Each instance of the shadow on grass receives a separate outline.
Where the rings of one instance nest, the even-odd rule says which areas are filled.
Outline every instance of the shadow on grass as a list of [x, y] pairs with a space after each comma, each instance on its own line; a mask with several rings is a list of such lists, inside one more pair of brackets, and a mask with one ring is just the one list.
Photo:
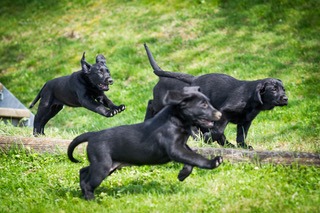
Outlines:
[[178, 193], [181, 189], [181, 185], [176, 182], [172, 183], [166, 182], [150, 181], [148, 182], [140, 180], [134, 180], [125, 185], [113, 187], [108, 188], [104, 186], [97, 188], [96, 192], [96, 196], [97, 195], [103, 192], [107, 194], [108, 196], [119, 197], [123, 195], [138, 194], [174, 194]]
[[[187, 188], [183, 187], [178, 181], [172, 183], [166, 182], [150, 181], [148, 182], [140, 180], [134, 180], [124, 185], [107, 187], [104, 185], [100, 186], [96, 189], [94, 193], [96, 198], [96, 200], [103, 197], [108, 196], [118, 198], [128, 195], [149, 194], [158, 194], [165, 195], [170, 194], [168, 195], [176, 194], [182, 191], [185, 192], [192, 190]], [[83, 198], [83, 196], [80, 187], [76, 189], [72, 187], [70, 188], [61, 188], [56, 191], [49, 193], [54, 193], [61, 198]]]

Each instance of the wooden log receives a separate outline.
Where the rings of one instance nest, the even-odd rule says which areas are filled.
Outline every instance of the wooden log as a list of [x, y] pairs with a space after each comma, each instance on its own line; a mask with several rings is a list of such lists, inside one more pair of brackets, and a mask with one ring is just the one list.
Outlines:
[[[0, 136], [0, 148], [2, 151], [6, 151], [13, 147], [18, 148], [24, 148], [32, 151], [41, 153], [46, 152], [52, 153], [59, 152], [66, 152], [68, 146], [71, 141], [72, 140], [60, 139], [51, 138], [39, 137], [30, 137], [10, 136]], [[83, 152], [85, 148], [85, 144], [81, 144], [77, 149], [81, 152]]]
[[0, 107], [0, 117], [18, 118], [26, 118], [24, 117], [29, 118], [31, 114], [31, 112], [29, 110], [25, 109], [20, 109], [8, 108], [4, 108]]
[[320, 166], [320, 154], [303, 152], [276, 151], [264, 151], [236, 149], [210, 148], [194, 148], [195, 151], [207, 157], [212, 158], [215, 156], [223, 156], [224, 159], [230, 161], [231, 163], [246, 162], [250, 162], [258, 164], [262, 164], [266, 163], [288, 165], [292, 164], [309, 165]]
[[[246, 162], [250, 162], [258, 164], [263, 164], [267, 163], [287, 165], [293, 164], [306, 165], [320, 166], [320, 154], [303, 152], [272, 151], [260, 151], [252, 150], [254, 151], [240, 149], [208, 148], [192, 148], [197, 152], [204, 156], [211, 158], [218, 155], [223, 156], [224, 160], [233, 163]], [[11, 147], [21, 147], [32, 150], [36, 152], [48, 152], [50, 153], [58, 151], [66, 152], [68, 146], [71, 140], [58, 139], [41, 137], [22, 137], [4, 136], [0, 136], [0, 149], [4, 151], [8, 150]], [[79, 146], [76, 150], [77, 152], [84, 153], [85, 151], [86, 143]]]

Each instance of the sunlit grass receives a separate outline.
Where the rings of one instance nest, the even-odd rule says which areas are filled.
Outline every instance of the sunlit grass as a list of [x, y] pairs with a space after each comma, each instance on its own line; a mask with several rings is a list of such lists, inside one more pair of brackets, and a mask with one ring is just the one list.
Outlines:
[[[143, 121], [148, 100], [152, 98], [152, 89], [158, 80], [151, 69], [142, 43], [147, 43], [160, 67], [167, 70], [198, 75], [216, 72], [227, 74], [242, 80], [252, 80], [270, 77], [282, 79], [289, 99], [288, 106], [260, 113], [253, 122], [245, 141], [257, 150], [294, 151], [320, 153], [320, 115], [320, 87], [319, 56], [320, 26], [319, 0], [268, 1], [174, 1], [36, 1], [18, 0], [13, 2], [4, 0], [0, 4], [0, 40], [0, 81], [24, 104], [28, 106], [46, 81], [79, 70], [82, 53], [86, 50], [88, 63], [94, 63], [96, 54], [101, 53], [105, 55], [115, 83], [106, 94], [116, 104], [126, 104], [126, 111], [112, 118], [106, 118], [82, 108], [66, 107], [49, 122], [45, 130], [47, 138], [72, 139], [83, 132], [99, 130], [120, 125], [137, 123]], [[78, 181], [78, 170], [88, 164], [85, 155], [76, 156], [84, 162], [76, 165], [68, 161], [64, 152], [53, 155], [32, 153], [27, 150], [10, 149], [9, 153], [1, 153], [0, 160], [0, 212], [280, 212], [319, 212], [319, 169], [314, 167], [241, 164], [231, 164], [227, 162], [217, 169], [212, 171], [197, 169], [181, 184], [176, 178], [182, 165], [171, 163], [166, 165], [124, 168], [105, 180], [96, 192], [97, 201], [87, 202], [82, 199]], [[0, 135], [32, 137], [32, 128], [17, 128], [0, 122]], [[235, 125], [229, 124], [225, 132], [228, 140], [235, 144], [236, 133]], [[190, 146], [207, 147], [220, 147], [216, 144], [206, 144], [201, 140], [189, 139]], [[31, 110], [36, 114], [37, 105]]]

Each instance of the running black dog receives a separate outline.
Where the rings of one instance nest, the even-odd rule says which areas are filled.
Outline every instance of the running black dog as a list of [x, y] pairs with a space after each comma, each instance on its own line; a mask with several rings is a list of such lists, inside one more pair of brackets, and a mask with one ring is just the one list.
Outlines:
[[106, 64], [106, 58], [102, 55], [98, 55], [96, 58], [96, 64], [91, 65], [85, 61], [85, 54], [84, 52], [81, 61], [82, 70], [74, 73], [68, 76], [59, 77], [49, 81], [45, 84], [30, 106], [31, 109], [36, 103], [41, 98], [37, 113], [35, 116], [33, 134], [35, 135], [44, 134], [44, 128], [47, 122], [59, 112], [63, 107], [63, 105], [74, 107], [83, 107], [107, 117], [111, 117], [125, 110], [125, 105], [116, 106], [103, 92], [109, 90], [109, 85], [113, 84], [113, 79], [111, 77], [110, 72]]
[[73, 162], [80, 162], [73, 157], [73, 152], [76, 146], [84, 142], [88, 141], [87, 152], [90, 166], [80, 169], [80, 186], [85, 199], [94, 199], [94, 189], [99, 186], [103, 180], [117, 169], [124, 166], [133, 165], [146, 165], [163, 164], [172, 161], [180, 162], [185, 164], [178, 177], [181, 182], [191, 173], [194, 166], [206, 169], [212, 169], [217, 167], [223, 162], [222, 157], [218, 156], [211, 160], [207, 159], [191, 150], [186, 143], [191, 133], [190, 126], [197, 125], [207, 128], [211, 128], [214, 121], [219, 120], [221, 113], [212, 107], [207, 97], [198, 91], [198, 87], [188, 87], [180, 91], [169, 91], [164, 98], [164, 108], [154, 117], [142, 123], [131, 125], [120, 126], [96, 132], [91, 132], [85, 133], [75, 138], [68, 147], [68, 157]]
[[154, 99], [149, 101], [145, 118], [146, 120], [152, 117], [163, 108], [162, 99], [168, 90], [176, 89], [180, 89], [186, 86], [199, 86], [202, 93], [206, 95], [210, 100], [210, 104], [222, 113], [222, 118], [216, 122], [213, 128], [210, 128], [210, 134], [205, 134], [209, 130], [205, 129], [200, 129], [206, 136], [204, 141], [209, 141], [211, 136], [212, 141], [217, 141], [220, 145], [234, 146], [226, 140], [224, 133], [225, 128], [229, 122], [237, 124], [237, 136], [236, 140], [239, 147], [253, 149], [252, 147], [247, 145], [245, 141], [249, 128], [253, 120], [261, 111], [273, 109], [276, 106], [283, 106], [288, 104], [288, 100], [282, 83], [280, 79], [269, 78], [253, 81], [244, 81], [238, 80], [230, 76], [223, 74], [208, 74], [196, 77], [186, 74], [163, 71], [157, 64], [154, 59], [146, 44], [144, 45], [151, 65], [156, 75], [159, 76], [159, 81], [155, 86], [153, 90], [153, 95]]

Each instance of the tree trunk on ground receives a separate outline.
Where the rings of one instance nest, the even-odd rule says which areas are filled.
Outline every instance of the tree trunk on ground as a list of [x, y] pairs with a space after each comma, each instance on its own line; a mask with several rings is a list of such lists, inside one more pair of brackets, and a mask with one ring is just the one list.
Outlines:
[[[224, 160], [232, 163], [245, 162], [252, 162], [258, 164], [268, 163], [279, 164], [287, 165], [296, 163], [302, 165], [309, 165], [320, 166], [320, 154], [313, 153], [299, 152], [273, 151], [252, 151], [240, 149], [209, 148], [194, 148], [193, 149], [204, 156], [211, 158], [218, 155], [223, 156]], [[59, 151], [65, 152], [71, 140], [60, 139], [39, 137], [20, 137], [4, 136], [0, 136], [0, 149], [4, 151], [8, 150], [11, 147], [16, 147], [23, 148], [37, 152], [46, 152], [53, 153]], [[86, 145], [85, 143], [80, 145], [76, 150], [81, 153], [84, 153]]]

